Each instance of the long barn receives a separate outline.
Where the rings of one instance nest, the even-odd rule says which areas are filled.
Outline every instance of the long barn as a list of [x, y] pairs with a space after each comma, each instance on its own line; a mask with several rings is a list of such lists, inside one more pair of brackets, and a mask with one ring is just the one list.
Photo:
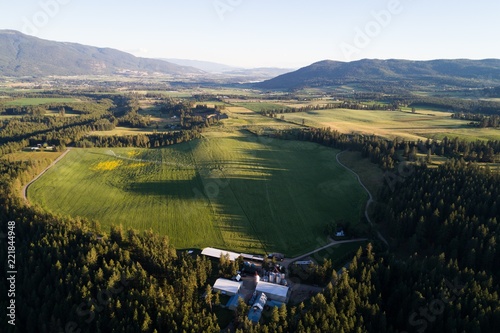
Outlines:
[[259, 261], [263, 261], [264, 259], [263, 257], [249, 254], [241, 253], [237, 253], [229, 251], [213, 248], [207, 247], [209, 248], [204, 248], [201, 253], [203, 255], [214, 258], [218, 259], [223, 255], [229, 255], [229, 259], [234, 262], [238, 257], [242, 256], [244, 260]]

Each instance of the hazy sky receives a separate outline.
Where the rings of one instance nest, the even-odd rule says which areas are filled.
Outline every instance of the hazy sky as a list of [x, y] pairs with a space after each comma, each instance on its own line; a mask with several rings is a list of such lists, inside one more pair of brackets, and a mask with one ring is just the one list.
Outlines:
[[443, 58], [500, 58], [500, 1], [496, 0], [311, 0], [122, 0], [34, 0], [10, 1], [2, 0], [0, 4], [0, 29], [15, 29], [44, 39], [75, 42], [96, 46], [115, 48], [145, 57], [181, 58], [212, 61], [246, 67], [301, 67], [323, 59], [347, 61], [365, 58], [421, 60]]

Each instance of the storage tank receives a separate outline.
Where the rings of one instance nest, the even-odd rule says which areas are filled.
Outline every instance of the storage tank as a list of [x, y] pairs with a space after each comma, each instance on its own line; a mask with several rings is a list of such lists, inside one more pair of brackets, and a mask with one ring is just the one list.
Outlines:
[[276, 284], [281, 284], [281, 274], [277, 274], [276, 277]]

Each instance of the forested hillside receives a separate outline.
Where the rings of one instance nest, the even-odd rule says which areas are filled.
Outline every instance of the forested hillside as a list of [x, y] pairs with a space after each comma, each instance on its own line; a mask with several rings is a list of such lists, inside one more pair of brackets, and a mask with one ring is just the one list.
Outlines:
[[[497, 161], [500, 151], [498, 141], [467, 142], [456, 139], [423, 142], [389, 141], [373, 136], [344, 134], [328, 129], [277, 130], [273, 135], [275, 139], [313, 141], [328, 147], [361, 152], [366, 160], [377, 164], [386, 171], [386, 182], [377, 197], [373, 216], [390, 243], [389, 250], [375, 241], [360, 250], [340, 275], [331, 268], [326, 289], [305, 303], [274, 308], [260, 324], [254, 325], [247, 320], [247, 305], [240, 303], [234, 318], [230, 320], [230, 332], [495, 332], [500, 325], [499, 275], [500, 257], [498, 238], [500, 211], [499, 202], [500, 176], [482, 165]], [[212, 261], [174, 249], [167, 239], [150, 232], [140, 233], [117, 226], [103, 231], [98, 222], [52, 215], [26, 204], [19, 196], [22, 187], [51, 163], [41, 155], [25, 160], [8, 159], [10, 153], [30, 145], [47, 142], [63, 149], [65, 145], [110, 147], [121, 146], [151, 147], [175, 144], [198, 137], [203, 128], [196, 126], [188, 130], [121, 137], [100, 137], [87, 135], [100, 125], [110, 129], [121, 121], [139, 118], [131, 98], [104, 98], [95, 100], [75, 117], [43, 117], [44, 110], [63, 107], [78, 110], [76, 105], [57, 105], [22, 110], [23, 117], [3, 119], [1, 124], [0, 197], [1, 240], [0, 257], [7, 258], [7, 238], [9, 221], [15, 222], [16, 268], [16, 330], [7, 324], [8, 316], [2, 316], [0, 327], [15, 332], [218, 332], [226, 328], [216, 310], [219, 296], [214, 294], [211, 302], [202, 297], [218, 272], [235, 271], [224, 261]], [[428, 158], [437, 155], [449, 161], [438, 167], [428, 167], [425, 152]], [[7, 295], [8, 286], [4, 282], [0, 287], [0, 293]], [[7, 309], [7, 298], [1, 298], [0, 307]]]

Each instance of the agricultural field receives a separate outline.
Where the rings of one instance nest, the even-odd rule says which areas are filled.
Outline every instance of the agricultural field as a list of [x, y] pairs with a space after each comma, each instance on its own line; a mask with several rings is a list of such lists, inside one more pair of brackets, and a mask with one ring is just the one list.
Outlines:
[[[233, 130], [248, 129], [257, 132], [263, 132], [278, 130], [283, 130], [300, 127], [298, 125], [289, 123], [263, 116], [249, 109], [242, 106], [229, 106], [222, 111], [230, 117], [221, 121], [223, 127], [227, 130]], [[220, 131], [221, 129], [217, 127], [216, 131]]]
[[59, 152], [39, 151], [32, 152], [24, 151], [22, 152], [12, 153], [1, 156], [0, 159], [6, 160], [10, 162], [23, 161], [37, 161], [46, 159], [52, 162], [63, 153]]
[[[75, 112], [71, 110], [65, 110], [64, 117], [77, 117], [81, 115], [80, 113]], [[46, 110], [45, 112], [45, 116], [55, 116], [59, 117], [61, 116], [58, 110]]]
[[311, 143], [262, 138], [239, 132], [206, 132], [203, 139], [160, 149], [74, 149], [61, 161], [28, 188], [28, 198], [32, 203], [54, 213], [83, 217], [100, 222], [102, 230], [109, 230], [110, 225], [122, 225], [124, 229], [152, 230], [168, 236], [173, 244], [179, 249], [211, 246], [252, 253], [281, 252], [291, 257], [312, 250], [326, 241], [324, 226], [334, 220], [345, 220], [355, 224], [360, 222], [367, 196], [353, 175], [335, 161], [337, 151]]
[[74, 103], [79, 102], [79, 100], [75, 98], [20, 98], [15, 100], [6, 102], [5, 105], [8, 106], [34, 106], [47, 104], [54, 103], [54, 104], [59, 103]]
[[[90, 135], [105, 136], [115, 136], [113, 135], [120, 136], [132, 135], [145, 134], [152, 134], [154, 131], [154, 129], [145, 128], [139, 128], [125, 127], [117, 126], [117, 127], [110, 131], [93, 131], [89, 133]], [[163, 132], [167, 130], [161, 129], [157, 130], [161, 132]]]
[[361, 133], [369, 135], [373, 134], [390, 139], [397, 137], [409, 140], [424, 140], [428, 138], [441, 139], [445, 136], [451, 138], [458, 137], [470, 140], [488, 140], [500, 138], [500, 131], [495, 129], [482, 129], [469, 127], [468, 122], [451, 118], [451, 113], [426, 110], [419, 110], [415, 113], [400, 111], [381, 111], [363, 110], [333, 109], [331, 110], [320, 110], [307, 112], [283, 114], [286, 121], [301, 124], [304, 119], [306, 126], [321, 127], [329, 127], [344, 133]]
[[277, 109], [287, 109], [288, 107], [282, 104], [277, 103], [261, 102], [240, 102], [238, 103], [234, 103], [235, 105], [257, 112], [267, 111]]

